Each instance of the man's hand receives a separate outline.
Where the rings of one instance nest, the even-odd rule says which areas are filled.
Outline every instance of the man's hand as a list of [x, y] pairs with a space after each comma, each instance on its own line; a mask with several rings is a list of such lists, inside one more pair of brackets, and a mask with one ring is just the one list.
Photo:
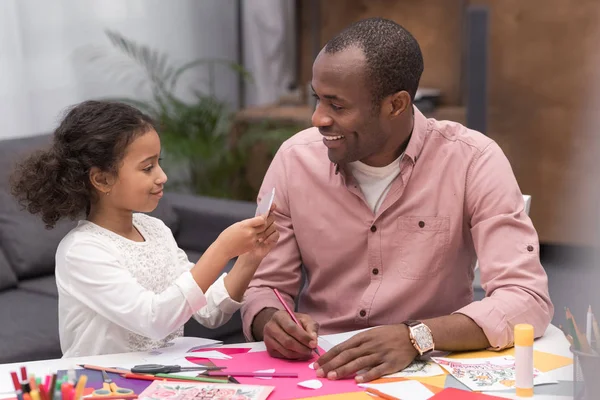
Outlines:
[[333, 380], [347, 377], [360, 371], [355, 380], [360, 383], [367, 382], [379, 378], [384, 375], [397, 372], [405, 368], [414, 360], [418, 353], [410, 341], [409, 332], [406, 325], [400, 324], [374, 328], [356, 335], [344, 342], [334, 347], [319, 358], [315, 367], [318, 377], [326, 377]]
[[[264, 309], [255, 318], [255, 327], [252, 328], [260, 331], [260, 325], [265, 326], [262, 330], [262, 339], [264, 340], [268, 353], [273, 357], [291, 359], [310, 359], [312, 355], [311, 352], [317, 347], [318, 325], [311, 317], [305, 314], [295, 313], [296, 318], [302, 324], [304, 329], [298, 327], [288, 314], [284, 310]], [[270, 313], [270, 317], [266, 323], [262, 322], [269, 317]], [[261, 337], [255, 334], [255, 338]]]

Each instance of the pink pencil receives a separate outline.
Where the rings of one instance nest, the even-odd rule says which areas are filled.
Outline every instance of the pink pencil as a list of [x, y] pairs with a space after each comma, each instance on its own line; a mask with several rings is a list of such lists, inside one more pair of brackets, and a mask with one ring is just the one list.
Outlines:
[[[294, 314], [283, 299], [279, 292], [276, 288], [273, 288], [273, 290], [278, 299], [285, 309], [286, 311], [297, 325], [299, 328], [304, 329], [302, 325], [300, 323], [296, 318]], [[316, 348], [312, 350], [319, 356], [320, 356], [320, 354], [317, 348]]]
[[265, 372], [242, 372], [220, 371], [209, 371], [207, 376], [222, 377], [232, 376], [237, 377], [270, 377], [293, 378], [297, 378], [299, 374], [295, 373], [287, 373], [283, 372], [281, 373], [273, 372], [275, 373]]

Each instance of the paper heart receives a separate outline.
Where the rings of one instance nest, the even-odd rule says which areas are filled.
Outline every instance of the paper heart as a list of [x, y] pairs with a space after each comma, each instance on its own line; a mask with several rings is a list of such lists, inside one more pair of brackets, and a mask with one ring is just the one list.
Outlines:
[[320, 380], [314, 379], [310, 380], [308, 380], [300, 382], [298, 382], [298, 386], [299, 386], [310, 389], [318, 389], [322, 388], [323, 384]]
[[[275, 369], [267, 369], [265, 370], [259, 370], [253, 372], [262, 373], [275, 373]], [[255, 377], [258, 379], [272, 379], [272, 377]]]
[[315, 369], [314, 365], [314, 361], [312, 364], [311, 362], [308, 366], [310, 369], [314, 370]]

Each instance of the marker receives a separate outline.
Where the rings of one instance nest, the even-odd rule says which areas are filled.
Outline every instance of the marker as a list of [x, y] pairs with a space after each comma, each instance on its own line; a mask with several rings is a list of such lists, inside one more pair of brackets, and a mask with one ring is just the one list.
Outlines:
[[23, 392], [16, 372], [11, 372], [11, 376], [15, 390], [15, 394], [16, 394], [18, 400], [23, 400]]

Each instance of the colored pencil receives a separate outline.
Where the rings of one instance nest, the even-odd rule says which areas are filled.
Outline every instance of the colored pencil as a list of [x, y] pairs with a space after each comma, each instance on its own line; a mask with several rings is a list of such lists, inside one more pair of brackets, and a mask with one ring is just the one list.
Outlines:
[[56, 383], [56, 373], [53, 373], [51, 377], [49, 389], [48, 387], [48, 400], [54, 400], [54, 396]]
[[195, 381], [215, 383], [229, 383], [228, 379], [219, 379], [200, 376], [196, 377], [191, 377], [183, 375], [165, 374], [160, 373], [155, 375], [157, 377], [170, 379], [174, 380], [189, 381]]
[[590, 304], [586, 316], [586, 339], [587, 341], [591, 346], [592, 342], [592, 326], [593, 316], [591, 306]]
[[567, 320], [572, 324], [573, 334], [574, 341], [577, 347], [577, 341], [580, 347], [576, 350], [579, 350], [585, 353], [592, 353], [591, 348], [585, 336], [579, 329], [573, 316], [568, 308], [566, 308], [566, 312]]
[[193, 377], [176, 375], [168, 374], [158, 374], [154, 375], [142, 374], [127, 373], [120, 375], [127, 379], [133, 379], [155, 381], [153, 380], [168, 381], [199, 381], [215, 383], [229, 383], [229, 380], [220, 379], [205, 377]]
[[[295, 323], [300, 329], [304, 330], [304, 328], [300, 322], [299, 322], [295, 316], [295, 315], [290, 309], [287, 304], [282, 297], [279, 292], [276, 288], [273, 288], [273, 290], [280, 303], [281, 303], [285, 310]], [[320, 354], [317, 348], [316, 348], [312, 350], [319, 356], [320, 356]]]

